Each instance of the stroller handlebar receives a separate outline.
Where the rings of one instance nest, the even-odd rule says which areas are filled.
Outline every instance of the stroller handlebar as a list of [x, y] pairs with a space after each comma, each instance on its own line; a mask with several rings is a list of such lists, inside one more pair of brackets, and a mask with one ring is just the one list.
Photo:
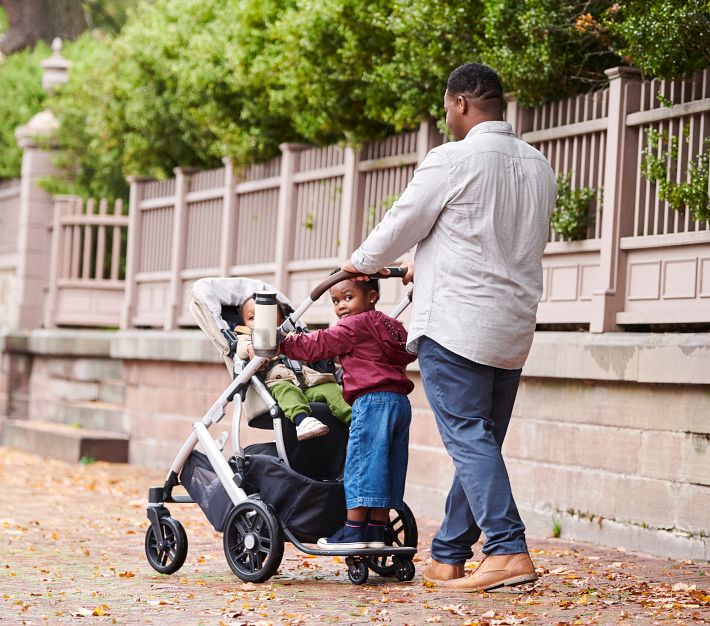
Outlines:
[[406, 272], [406, 268], [396, 267], [387, 267], [388, 274], [378, 272], [370, 275], [362, 273], [353, 273], [342, 270], [336, 272], [320, 283], [311, 291], [310, 296], [311, 301], [315, 302], [330, 288], [341, 281], [361, 276], [369, 276], [373, 278], [383, 279], [390, 278], [401, 278], [405, 276]]

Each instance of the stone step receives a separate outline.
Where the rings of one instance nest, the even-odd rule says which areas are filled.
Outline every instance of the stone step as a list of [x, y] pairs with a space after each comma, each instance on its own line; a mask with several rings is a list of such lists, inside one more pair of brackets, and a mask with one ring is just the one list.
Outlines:
[[84, 459], [122, 463], [128, 462], [129, 437], [111, 432], [78, 428], [66, 425], [39, 421], [15, 420], [7, 420], [3, 430], [3, 445], [17, 448], [30, 452], [68, 462], [77, 462]]
[[122, 405], [105, 402], [58, 401], [49, 406], [43, 414], [46, 421], [63, 424], [85, 429], [105, 431], [127, 435], [130, 431], [130, 420]]

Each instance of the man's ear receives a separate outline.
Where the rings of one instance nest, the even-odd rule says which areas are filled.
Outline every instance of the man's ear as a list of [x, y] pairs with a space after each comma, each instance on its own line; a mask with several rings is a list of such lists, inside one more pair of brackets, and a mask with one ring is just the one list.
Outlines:
[[461, 95], [457, 95], [456, 105], [462, 115], [466, 115], [468, 108], [468, 103], [466, 98]]

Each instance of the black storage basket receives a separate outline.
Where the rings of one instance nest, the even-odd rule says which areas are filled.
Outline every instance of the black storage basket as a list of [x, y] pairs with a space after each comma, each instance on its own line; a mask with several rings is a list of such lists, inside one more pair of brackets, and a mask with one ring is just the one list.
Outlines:
[[273, 508], [281, 521], [282, 526], [287, 527], [300, 541], [311, 542], [315, 541], [320, 537], [331, 535], [345, 523], [346, 513], [343, 481], [332, 481], [315, 480], [297, 473], [291, 469], [280, 459], [265, 455], [247, 456], [245, 479], [247, 491], [259, 493], [262, 500]]
[[[329, 536], [345, 523], [346, 515], [343, 481], [324, 481], [311, 479], [292, 470], [281, 460], [268, 454], [247, 455], [244, 488], [249, 495], [258, 493], [263, 501], [274, 509], [283, 526], [288, 528], [301, 541], [312, 542], [323, 536]], [[188, 458], [180, 475], [180, 481], [191, 497], [200, 507], [207, 518], [217, 531], [222, 532], [233, 505], [207, 456], [194, 450]]]
[[188, 458], [180, 474], [180, 481], [190, 496], [200, 507], [207, 518], [217, 531], [223, 531], [228, 515], [233, 507], [233, 504], [206, 455], [198, 451], [194, 450]]

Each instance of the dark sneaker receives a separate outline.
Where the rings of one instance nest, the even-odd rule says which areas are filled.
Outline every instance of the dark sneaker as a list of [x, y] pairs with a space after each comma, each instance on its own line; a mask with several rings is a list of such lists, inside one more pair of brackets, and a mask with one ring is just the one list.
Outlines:
[[327, 538], [320, 538], [317, 543], [318, 547], [324, 550], [352, 550], [365, 549], [369, 547], [368, 543], [365, 539], [366, 526], [348, 526], [347, 524]]
[[367, 542], [369, 548], [376, 549], [381, 549], [385, 547], [384, 537], [385, 525], [379, 525], [367, 524], [365, 531], [365, 539]]

